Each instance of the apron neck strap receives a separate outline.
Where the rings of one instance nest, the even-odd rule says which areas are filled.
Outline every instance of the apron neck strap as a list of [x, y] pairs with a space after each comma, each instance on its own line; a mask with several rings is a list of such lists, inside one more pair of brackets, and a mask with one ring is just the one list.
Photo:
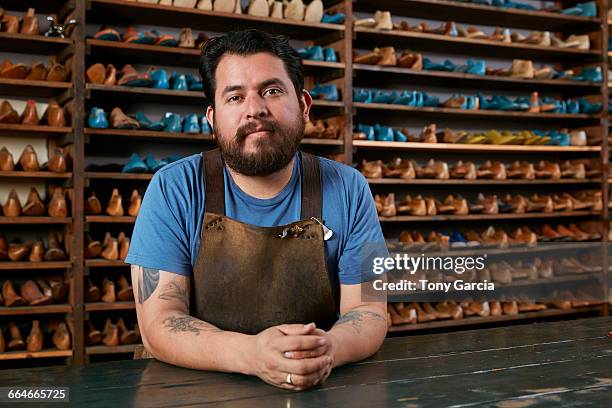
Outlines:
[[224, 165], [219, 148], [202, 153], [204, 163], [205, 193], [205, 211], [211, 213], [225, 215], [224, 167]]
[[302, 182], [301, 213], [301, 219], [308, 219], [314, 217], [322, 221], [322, 185], [320, 172], [319, 159], [314, 155], [300, 151], [303, 177]]
[[[319, 160], [316, 156], [308, 153], [304, 153], [300, 151], [303, 177], [302, 182], [301, 213], [301, 219], [308, 219], [312, 217], [322, 220], [322, 193]], [[204, 162], [205, 194], [205, 212], [225, 215], [224, 163], [219, 149], [217, 148], [202, 153]]]

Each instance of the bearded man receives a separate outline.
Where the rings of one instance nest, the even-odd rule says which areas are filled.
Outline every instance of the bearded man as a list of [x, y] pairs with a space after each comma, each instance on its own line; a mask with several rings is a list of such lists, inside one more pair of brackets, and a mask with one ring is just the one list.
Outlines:
[[258, 30], [233, 31], [208, 41], [201, 54], [200, 72], [208, 105], [206, 111], [218, 148], [179, 160], [159, 170], [149, 183], [134, 230], [127, 262], [131, 264], [138, 322], [146, 351], [159, 360], [186, 368], [251, 374], [274, 386], [301, 391], [324, 382], [334, 367], [368, 357], [379, 349], [387, 330], [386, 301], [363, 302], [360, 289], [372, 258], [388, 256], [371, 192], [365, 178], [354, 168], [298, 150], [313, 100], [304, 88], [302, 61], [284, 36], [273, 36]]

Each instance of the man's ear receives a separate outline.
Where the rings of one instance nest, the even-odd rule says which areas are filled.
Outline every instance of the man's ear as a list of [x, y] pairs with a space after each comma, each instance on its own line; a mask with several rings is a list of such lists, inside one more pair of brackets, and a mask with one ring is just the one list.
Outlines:
[[214, 129], [214, 119], [213, 121], [214, 115], [214, 107], [213, 109], [211, 105], [208, 105], [206, 112], [206, 116], [209, 123], [212, 129]]
[[302, 95], [300, 99], [301, 105], [303, 108], [303, 113], [304, 121], [307, 122], [309, 121], [309, 113], [313, 102], [313, 98], [312, 97], [306, 89], [303, 89], [303, 91]]

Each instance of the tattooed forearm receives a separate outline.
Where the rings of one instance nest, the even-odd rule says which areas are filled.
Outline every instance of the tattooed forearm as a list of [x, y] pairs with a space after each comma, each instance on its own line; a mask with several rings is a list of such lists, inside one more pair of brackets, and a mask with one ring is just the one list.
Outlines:
[[139, 273], [139, 281], [138, 300], [139, 304], [141, 304], [148, 299], [158, 286], [159, 280], [159, 270], [149, 268], [145, 268], [141, 267]]
[[206, 330], [209, 331], [220, 331], [213, 326], [206, 323], [191, 316], [185, 315], [178, 315], [169, 317], [163, 320], [165, 327], [169, 329], [171, 333], [191, 332], [197, 335], [201, 332]]
[[371, 319], [381, 321], [386, 321], [385, 317], [377, 313], [369, 311], [364, 310], [362, 311], [358, 310], [354, 310], [347, 313], [340, 318], [334, 325], [336, 327], [343, 325], [350, 324], [353, 329], [359, 334], [361, 333], [363, 320], [366, 319]]
[[189, 294], [186, 287], [177, 279], [173, 279], [162, 287], [158, 296], [159, 299], [166, 300], [177, 300], [181, 302], [184, 306], [185, 310], [189, 310]]

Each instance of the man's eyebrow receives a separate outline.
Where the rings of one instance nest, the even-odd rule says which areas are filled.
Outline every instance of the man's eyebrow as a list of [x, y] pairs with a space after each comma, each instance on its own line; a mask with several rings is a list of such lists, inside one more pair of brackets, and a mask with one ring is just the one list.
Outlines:
[[231, 85], [225, 87], [222, 93], [222, 95], [224, 95], [231, 92], [243, 89], [244, 87], [241, 85]]
[[272, 85], [279, 85], [283, 87], [285, 87], [285, 85], [283, 81], [281, 79], [277, 78], [272, 78], [265, 81], [264, 81], [260, 84], [260, 88], [263, 88]]
[[[264, 88], [271, 85], [278, 85], [284, 88], [285, 88], [285, 85], [283, 81], [279, 78], [271, 78], [262, 82], [259, 86], [259, 88]], [[244, 89], [244, 86], [240, 85], [229, 85], [224, 88], [224, 89], [222, 93], [223, 96], [230, 92], [237, 91]]]

